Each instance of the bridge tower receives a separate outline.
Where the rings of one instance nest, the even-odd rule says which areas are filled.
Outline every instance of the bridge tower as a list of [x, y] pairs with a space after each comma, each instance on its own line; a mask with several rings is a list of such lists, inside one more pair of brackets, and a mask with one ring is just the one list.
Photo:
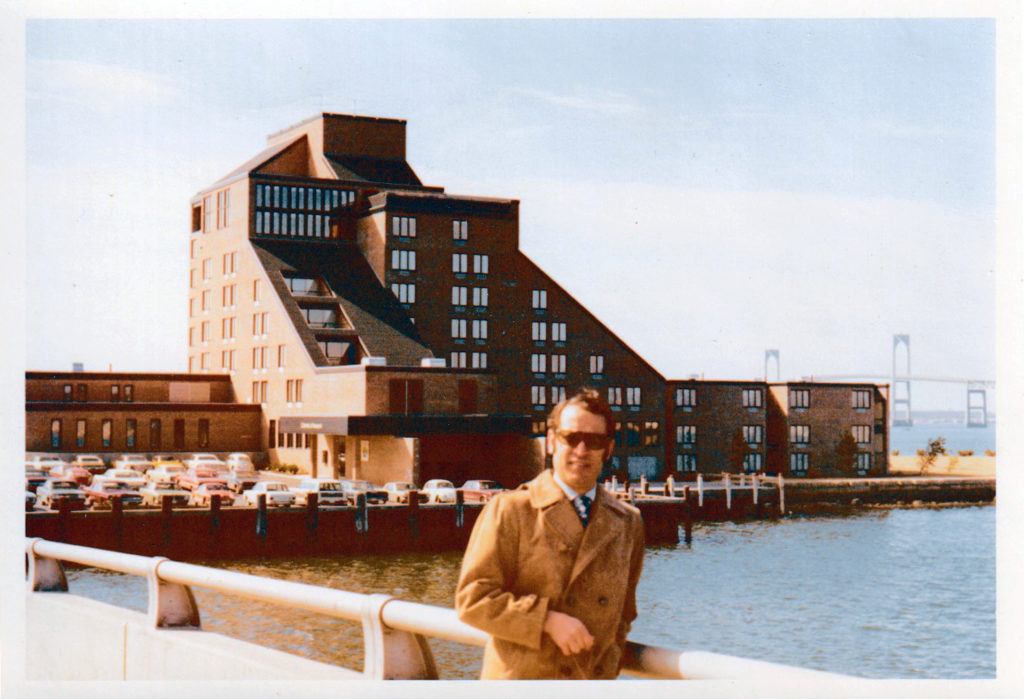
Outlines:
[[968, 383], [967, 390], [967, 402], [966, 423], [967, 427], [987, 427], [987, 397], [985, 383]]
[[[911, 406], [911, 387], [910, 340], [908, 334], [894, 334], [893, 339], [892, 392], [892, 426], [911, 426], [913, 422]], [[905, 346], [905, 368], [902, 372], [898, 371], [897, 361], [898, 357], [898, 350], [901, 345]]]
[[780, 381], [781, 372], [780, 365], [780, 354], [778, 349], [767, 349], [765, 352], [765, 381], [769, 381], [769, 361], [771, 358], [775, 358], [776, 381]]

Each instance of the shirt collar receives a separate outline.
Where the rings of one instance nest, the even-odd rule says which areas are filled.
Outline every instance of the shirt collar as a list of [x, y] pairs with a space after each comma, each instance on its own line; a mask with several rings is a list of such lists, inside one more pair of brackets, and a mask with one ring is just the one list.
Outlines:
[[[552, 474], [555, 481], [572, 503], [580, 494], [569, 486], [558, 476], [556, 472], [552, 468]], [[596, 496], [597, 485], [596, 485], [584, 494], [593, 502]]]

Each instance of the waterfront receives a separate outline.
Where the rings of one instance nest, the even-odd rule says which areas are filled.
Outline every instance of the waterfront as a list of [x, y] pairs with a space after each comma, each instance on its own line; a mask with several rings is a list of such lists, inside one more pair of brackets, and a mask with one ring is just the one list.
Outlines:
[[[931, 678], [987, 678], [995, 675], [995, 507], [877, 510], [842, 518], [790, 518], [778, 521], [696, 526], [693, 545], [649, 547], [638, 595], [640, 615], [630, 636], [636, 641], [684, 649], [701, 649], [868, 677]], [[213, 563], [238, 571], [363, 592], [383, 592], [419, 602], [450, 606], [461, 554], [445, 553]], [[359, 668], [363, 658], [359, 624], [242, 600], [196, 589], [205, 629], [329, 662]], [[142, 611], [145, 607], [145, 585], [142, 579], [89, 570], [70, 571], [72, 592]], [[431, 640], [443, 678], [474, 677], [479, 667], [480, 650]]]
[[970, 428], [962, 423], [934, 422], [917, 422], [913, 426], [907, 427], [893, 426], [890, 432], [890, 451], [899, 450], [901, 454], [914, 454], [917, 449], [926, 449], [930, 438], [945, 437], [947, 450], [954, 454], [959, 450], [971, 450], [980, 455], [986, 450], [996, 450], [996, 425], [994, 421], [984, 428]]

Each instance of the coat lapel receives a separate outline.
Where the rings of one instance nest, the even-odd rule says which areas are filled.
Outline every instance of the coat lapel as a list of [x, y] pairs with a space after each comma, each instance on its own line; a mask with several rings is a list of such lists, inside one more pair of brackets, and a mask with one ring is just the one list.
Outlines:
[[[570, 586], [574, 581], [606, 546], [619, 537], [622, 531], [622, 515], [619, 510], [618, 503], [611, 501], [602, 486], [598, 486], [597, 495], [591, 509], [591, 514], [588, 526], [585, 530], [568, 583]], [[570, 512], [575, 516], [575, 512], [570, 504]]]
[[566, 546], [575, 547], [576, 543], [583, 532], [583, 527], [574, 508], [553, 478], [550, 470], [546, 470], [529, 484], [532, 505], [539, 510], [545, 528], [556, 533]]

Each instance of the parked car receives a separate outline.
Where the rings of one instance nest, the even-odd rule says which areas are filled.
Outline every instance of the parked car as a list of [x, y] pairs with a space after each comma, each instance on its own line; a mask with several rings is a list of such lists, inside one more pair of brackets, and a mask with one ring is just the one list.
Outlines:
[[85, 494], [77, 482], [67, 479], [51, 478], [38, 487], [36, 493], [38, 507], [46, 509], [57, 509], [62, 501], [69, 501], [72, 509], [81, 509], [85, 501]]
[[190, 498], [190, 492], [177, 488], [173, 482], [169, 480], [163, 481], [153, 481], [144, 486], [139, 492], [142, 497], [142, 502], [143, 506], [161, 507], [165, 496], [171, 497], [172, 506], [188, 506]]
[[66, 463], [58, 457], [46, 455], [38, 455], [26, 461], [26, 465], [31, 464], [33, 468], [49, 473], [54, 468], [61, 467]]
[[25, 511], [28, 512], [35, 510], [36, 496], [34, 493], [29, 491], [25, 491]]
[[74, 465], [85, 469], [94, 475], [105, 471], [108, 467], [102, 458], [94, 454], [79, 454], [70, 462]]
[[62, 462], [60, 465], [54, 466], [50, 469], [48, 475], [52, 478], [59, 478], [65, 480], [72, 480], [81, 485], [89, 484], [92, 480], [93, 476], [89, 471], [84, 468], [76, 466], [70, 463]]
[[[389, 482], [385, 484], [384, 489], [387, 493], [388, 497], [388, 502], [404, 503], [408, 503], [411, 491], [417, 490], [415, 485], [410, 482]], [[419, 502], [423, 503], [427, 502], [429, 496], [422, 491], [418, 491], [418, 498]]]
[[368, 481], [364, 480], [343, 479], [340, 481], [342, 490], [349, 504], [355, 505], [358, 495], [365, 494], [367, 504], [385, 504], [388, 500], [388, 494], [385, 490], [378, 488]]
[[122, 507], [126, 509], [140, 507], [142, 503], [142, 497], [136, 489], [119, 480], [97, 480], [85, 488], [86, 505], [94, 509], [105, 509], [112, 508], [114, 500], [120, 500]]
[[463, 493], [465, 502], [487, 502], [495, 495], [505, 490], [503, 486], [495, 481], [491, 480], [470, 480], [465, 482], [460, 489]]
[[177, 488], [177, 482], [180, 476], [186, 472], [186, 468], [179, 461], [163, 461], [146, 473], [147, 480], [152, 483], [155, 482], [172, 482]]
[[456, 491], [455, 487], [450, 481], [442, 479], [433, 479], [426, 482], [423, 488], [423, 492], [427, 494], [429, 503], [456, 503]]
[[213, 454], [207, 453], [195, 453], [183, 462], [187, 468], [206, 468], [221, 471], [227, 468], [225, 462]]
[[183, 469], [186, 468], [182, 460], [175, 456], [167, 454], [155, 454], [150, 460], [154, 468], [158, 468], [167, 465], [172, 465], [179, 466]]
[[27, 468], [25, 474], [26, 486], [26, 490], [34, 493], [40, 485], [46, 482], [48, 478], [47, 474], [40, 470], [33, 468]]
[[131, 469], [144, 474], [153, 467], [153, 463], [143, 455], [139, 454], [121, 454], [112, 464], [112, 468]]
[[119, 482], [135, 490], [142, 488], [146, 483], [146, 476], [142, 473], [131, 469], [119, 468], [109, 468], [104, 473], [93, 476], [92, 483], [94, 484], [110, 482]]
[[218, 499], [222, 505], [233, 505], [235, 500], [235, 495], [225, 484], [218, 482], [208, 482], [200, 485], [192, 492], [189, 501], [189, 505], [204, 506], [209, 507], [213, 499]]
[[346, 495], [342, 490], [341, 482], [335, 479], [319, 478], [303, 478], [298, 485], [291, 489], [295, 496], [295, 505], [300, 506], [307, 505], [307, 496], [311, 493], [317, 493], [319, 505], [345, 505], [347, 501]]
[[190, 468], [178, 476], [177, 481], [178, 488], [191, 491], [206, 483], [218, 483], [226, 486], [227, 482], [225, 477], [217, 471], [206, 467], [201, 467], [197, 468]]
[[256, 469], [248, 453], [230, 453], [225, 460], [224, 460], [229, 470], [251, 471], [255, 473]]
[[259, 495], [263, 493], [266, 497], [266, 502], [268, 506], [291, 506], [294, 502], [295, 496], [289, 489], [285, 483], [278, 481], [261, 481], [252, 488], [243, 493], [244, 502], [249, 505], [256, 506], [258, 502]]

